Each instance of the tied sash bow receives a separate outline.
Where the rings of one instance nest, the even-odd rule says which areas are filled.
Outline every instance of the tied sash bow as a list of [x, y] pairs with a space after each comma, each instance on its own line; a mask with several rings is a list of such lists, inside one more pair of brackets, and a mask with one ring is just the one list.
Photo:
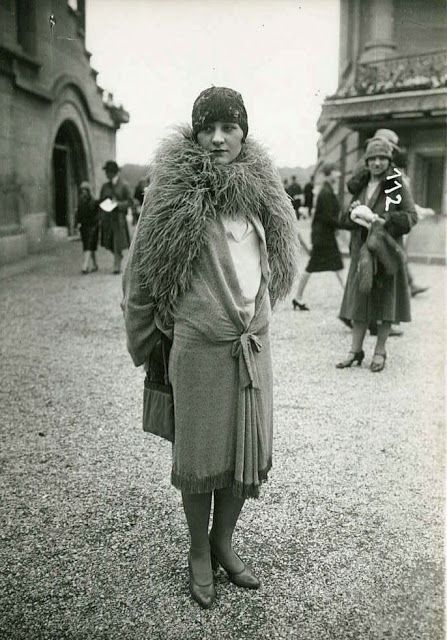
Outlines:
[[231, 353], [233, 357], [238, 359], [239, 369], [239, 374], [240, 386], [243, 388], [250, 386], [257, 389], [259, 388], [259, 380], [258, 371], [254, 355], [256, 352], [260, 352], [262, 348], [262, 344], [257, 335], [249, 333], [243, 333], [238, 339], [233, 342]]

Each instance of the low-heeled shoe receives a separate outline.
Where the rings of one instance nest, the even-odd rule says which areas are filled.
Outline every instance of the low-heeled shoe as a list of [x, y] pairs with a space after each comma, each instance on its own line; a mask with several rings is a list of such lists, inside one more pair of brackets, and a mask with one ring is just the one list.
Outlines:
[[201, 607], [206, 609], [211, 607], [215, 599], [216, 595], [214, 584], [214, 580], [207, 585], [201, 585], [197, 584], [195, 580], [193, 575], [190, 557], [188, 555], [189, 585], [190, 593], [192, 597]]
[[244, 564], [244, 568], [239, 572], [235, 573], [228, 570], [216, 556], [212, 550], [211, 552], [211, 559], [213, 571], [216, 571], [220, 564], [226, 572], [230, 581], [237, 586], [250, 589], [258, 589], [260, 586], [260, 581], [248, 566]]

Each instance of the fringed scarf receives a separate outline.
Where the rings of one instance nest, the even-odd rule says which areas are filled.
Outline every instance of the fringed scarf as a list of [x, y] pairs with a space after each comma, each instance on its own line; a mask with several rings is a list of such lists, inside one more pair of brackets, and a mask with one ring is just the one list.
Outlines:
[[223, 213], [235, 217], [258, 215], [264, 227], [271, 275], [269, 289], [272, 304], [286, 296], [291, 289], [297, 272], [299, 245], [295, 222], [295, 213], [276, 170], [263, 147], [249, 138], [243, 145], [242, 151], [236, 160], [227, 165], [216, 164], [209, 153], [193, 140], [191, 128], [183, 127], [162, 142], [151, 166], [151, 178], [140, 216], [135, 248], [140, 282], [148, 288], [160, 318], [165, 321], [172, 317], [174, 306], [178, 296], [188, 290], [192, 274], [192, 265], [206, 242], [206, 223]]

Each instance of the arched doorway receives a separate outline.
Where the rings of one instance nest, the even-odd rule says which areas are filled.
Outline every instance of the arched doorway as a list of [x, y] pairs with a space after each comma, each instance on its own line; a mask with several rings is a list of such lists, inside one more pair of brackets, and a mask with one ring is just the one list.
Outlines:
[[60, 126], [54, 141], [52, 159], [54, 195], [54, 222], [56, 226], [66, 227], [70, 236], [74, 233], [75, 225], [75, 214], [77, 206], [78, 191], [80, 183], [87, 178], [87, 171], [86, 158], [81, 137], [75, 124], [69, 120], [65, 120]]

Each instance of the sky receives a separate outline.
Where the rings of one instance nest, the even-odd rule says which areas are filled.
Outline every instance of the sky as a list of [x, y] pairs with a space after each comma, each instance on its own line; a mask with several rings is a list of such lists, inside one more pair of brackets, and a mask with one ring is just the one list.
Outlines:
[[339, 0], [87, 0], [87, 48], [92, 53], [91, 64], [99, 73], [97, 80], [100, 86], [113, 93], [115, 102], [123, 105], [130, 114], [130, 122], [122, 126], [117, 135], [117, 163], [148, 163], [157, 144], [176, 124], [190, 122], [192, 105], [199, 92], [210, 85], [231, 87], [242, 94], [247, 109], [250, 133], [267, 146], [279, 166], [308, 166], [316, 162], [318, 132], [316, 125], [325, 96], [333, 94], [337, 88], [338, 65]]

